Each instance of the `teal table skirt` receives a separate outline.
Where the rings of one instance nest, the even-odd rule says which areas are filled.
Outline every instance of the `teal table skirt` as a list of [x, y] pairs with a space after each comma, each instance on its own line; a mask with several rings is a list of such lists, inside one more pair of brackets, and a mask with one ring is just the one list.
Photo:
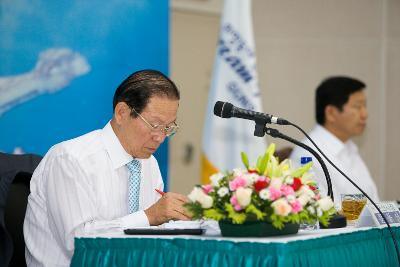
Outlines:
[[[71, 263], [72, 267], [119, 266], [153, 266], [162, 267], [185, 266], [213, 266], [217, 267], [234, 266], [252, 267], [257, 266], [277, 266], [281, 267], [306, 266], [320, 266], [329, 267], [350, 266], [355, 267], [376, 266], [399, 266], [397, 260], [394, 246], [387, 229], [374, 229], [318, 238], [284, 243], [270, 243], [248, 242], [244, 239], [240, 242], [226, 240], [178, 238], [168, 239], [154, 238], [75, 238], [75, 252]], [[396, 240], [400, 243], [400, 228], [396, 226], [393, 230], [396, 236]]]

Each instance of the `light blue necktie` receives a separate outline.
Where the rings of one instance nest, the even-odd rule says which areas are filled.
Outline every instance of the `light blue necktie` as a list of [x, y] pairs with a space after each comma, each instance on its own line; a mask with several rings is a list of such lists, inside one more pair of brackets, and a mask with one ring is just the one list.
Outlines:
[[130, 214], [139, 210], [139, 193], [140, 189], [141, 167], [141, 163], [137, 159], [133, 159], [132, 161], [127, 164], [126, 165], [128, 169], [129, 173], [128, 188], [128, 208]]

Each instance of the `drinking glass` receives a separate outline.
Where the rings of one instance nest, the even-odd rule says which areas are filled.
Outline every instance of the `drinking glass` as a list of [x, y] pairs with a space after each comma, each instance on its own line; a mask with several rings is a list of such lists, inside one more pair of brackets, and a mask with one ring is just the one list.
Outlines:
[[361, 213], [367, 202], [367, 199], [364, 194], [341, 194], [341, 212], [346, 218], [348, 226], [355, 226], [358, 220]]

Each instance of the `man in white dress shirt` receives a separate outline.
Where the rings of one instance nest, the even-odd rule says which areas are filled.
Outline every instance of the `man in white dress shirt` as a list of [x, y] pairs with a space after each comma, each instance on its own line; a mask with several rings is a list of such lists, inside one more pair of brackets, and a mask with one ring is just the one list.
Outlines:
[[[81, 234], [112, 230], [161, 224], [170, 220], [189, 220], [190, 216], [182, 205], [187, 201], [186, 196], [174, 193], [166, 193], [162, 197], [154, 189], [163, 190], [163, 183], [158, 164], [153, 154], [166, 137], [175, 133], [178, 128], [176, 122], [180, 96], [177, 88], [173, 82], [160, 72], [152, 70], [134, 72], [117, 88], [113, 101], [114, 114], [110, 122], [102, 129], [94, 131], [74, 139], [57, 144], [50, 149], [33, 174], [31, 182], [31, 193], [29, 197], [24, 226], [24, 232], [26, 247], [27, 266], [69, 266], [74, 250], [74, 237]], [[140, 193], [131, 193], [131, 182], [133, 186], [132, 190]], [[135, 165], [130, 165], [133, 161]]]
[[[374, 200], [379, 200], [376, 186], [363, 160], [359, 154], [357, 146], [350, 138], [361, 135], [365, 130], [368, 115], [366, 104], [365, 84], [357, 79], [339, 76], [326, 79], [319, 86], [316, 91], [316, 118], [317, 124], [309, 134], [311, 138], [331, 161], [348, 176]], [[328, 168], [331, 177], [336, 207], [340, 205], [341, 198], [341, 194], [350, 193], [361, 193], [355, 187], [325, 160], [324, 161]], [[321, 167], [317, 160], [313, 157], [315, 177], [317, 181], [322, 194], [326, 195], [327, 191], [327, 187], [325, 177]], [[290, 158], [295, 165], [299, 165], [301, 156], [312, 156], [302, 148], [296, 147], [291, 154]], [[315, 148], [306, 138], [303, 142], [315, 149]]]

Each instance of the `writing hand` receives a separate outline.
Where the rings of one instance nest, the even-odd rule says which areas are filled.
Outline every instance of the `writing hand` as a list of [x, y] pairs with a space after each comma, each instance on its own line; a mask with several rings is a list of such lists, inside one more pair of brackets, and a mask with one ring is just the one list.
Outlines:
[[188, 202], [188, 198], [186, 196], [176, 193], [168, 192], [163, 195], [157, 202], [150, 207], [144, 211], [149, 221], [150, 225], [158, 225], [169, 221], [170, 220], [190, 220], [191, 218], [190, 214], [183, 205]]

